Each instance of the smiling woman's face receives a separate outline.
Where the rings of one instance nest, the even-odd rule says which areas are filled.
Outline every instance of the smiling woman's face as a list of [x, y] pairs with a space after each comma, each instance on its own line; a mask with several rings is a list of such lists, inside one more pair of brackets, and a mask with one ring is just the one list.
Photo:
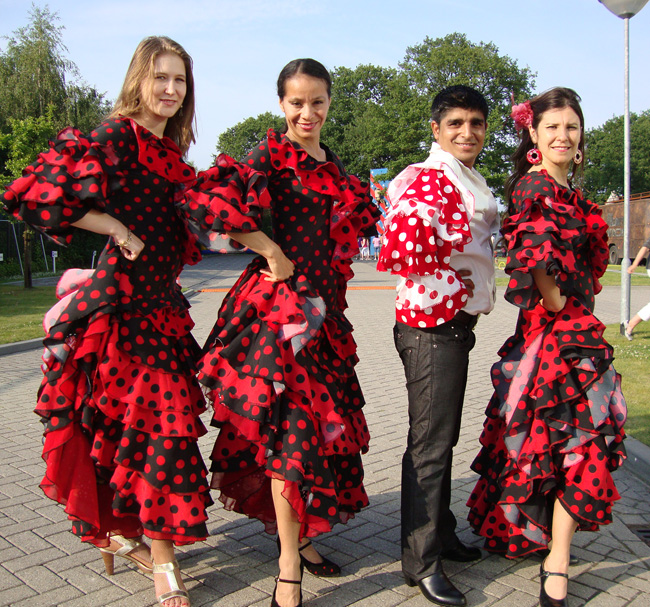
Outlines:
[[303, 74], [298, 74], [285, 81], [285, 95], [279, 102], [281, 108], [285, 115], [287, 126], [287, 138], [300, 144], [319, 142], [321, 130], [326, 120], [330, 104], [330, 100], [327, 89], [327, 84], [324, 80]]

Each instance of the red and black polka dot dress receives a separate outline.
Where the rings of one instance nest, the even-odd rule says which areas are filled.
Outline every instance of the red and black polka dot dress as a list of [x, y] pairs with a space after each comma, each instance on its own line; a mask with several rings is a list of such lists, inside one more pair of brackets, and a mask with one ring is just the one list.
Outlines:
[[11, 212], [65, 245], [72, 238], [72, 223], [94, 208], [119, 218], [146, 246], [136, 261], [125, 260], [111, 239], [103, 251], [95, 271], [69, 271], [58, 286], [61, 300], [46, 318], [48, 327], [43, 369], [45, 377], [39, 392], [36, 412], [43, 418], [45, 429], [43, 457], [48, 467], [41, 486], [47, 495], [64, 505], [75, 532], [84, 540], [106, 546], [108, 531], [134, 537], [143, 532], [151, 538], [172, 540], [179, 545], [206, 538], [206, 509], [211, 503], [206, 471], [196, 440], [206, 431], [198, 416], [206, 407], [195, 373], [200, 351], [190, 332], [193, 324], [188, 313], [189, 306], [176, 281], [184, 263], [195, 263], [201, 258], [186, 221], [175, 205], [175, 195], [197, 179], [192, 169], [182, 161], [180, 152], [170, 139], [160, 139], [128, 118], [109, 120], [87, 137], [69, 128], [9, 187], [2, 200]]
[[[344, 521], [367, 504], [361, 454], [367, 450], [369, 437], [362, 409], [364, 400], [354, 368], [357, 360], [351, 325], [344, 315], [347, 281], [352, 277], [351, 260], [358, 252], [357, 235], [372, 229], [380, 214], [364, 185], [344, 171], [339, 159], [328, 150], [326, 162], [318, 162], [283, 135], [270, 130], [267, 137], [247, 158], [244, 163], [268, 176], [274, 239], [297, 267], [291, 280], [280, 283], [267, 282], [259, 272], [267, 265], [262, 257], [255, 258], [225, 298], [201, 360], [199, 380], [210, 389], [215, 409], [213, 424], [221, 428], [211, 456], [212, 483], [226, 507], [263, 521], [271, 533], [276, 525], [270, 486], [271, 477], [285, 478], [285, 495], [302, 523], [301, 536], [313, 536], [329, 530], [335, 522]], [[223, 205], [225, 231], [247, 231], [259, 229], [260, 217]]]
[[[485, 549], [515, 558], [547, 547], [550, 538], [553, 504], [557, 499], [583, 530], [595, 530], [601, 525], [611, 522], [613, 502], [619, 498], [611, 473], [625, 458], [623, 426], [627, 410], [620, 386], [620, 377], [612, 366], [613, 349], [603, 338], [604, 325], [593, 315], [594, 296], [601, 288], [598, 281], [607, 267], [606, 225], [596, 204], [582, 198], [579, 192], [560, 186], [544, 171], [525, 174], [516, 186], [502, 231], [508, 243], [507, 272], [511, 275], [505, 298], [521, 309], [515, 335], [509, 338], [499, 352], [502, 359], [491, 368], [495, 391], [487, 409], [481, 441], [482, 448], [471, 468], [481, 476], [469, 499], [469, 520], [476, 533], [485, 537]], [[557, 314], [544, 310], [530, 270], [540, 268], [555, 276], [556, 283], [567, 298], [565, 308]]]

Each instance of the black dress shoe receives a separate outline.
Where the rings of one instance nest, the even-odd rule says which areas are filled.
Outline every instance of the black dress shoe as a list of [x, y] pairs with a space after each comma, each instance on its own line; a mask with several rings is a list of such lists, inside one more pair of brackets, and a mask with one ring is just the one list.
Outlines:
[[421, 580], [417, 581], [405, 576], [405, 580], [407, 585], [412, 587], [417, 585], [420, 589], [425, 598], [431, 602], [441, 605], [459, 607], [463, 607], [467, 604], [465, 596], [455, 587], [447, 577], [441, 567], [437, 572]]
[[445, 549], [441, 551], [441, 558], [448, 560], [459, 562], [467, 562], [479, 560], [482, 556], [481, 550], [479, 548], [465, 545], [458, 541], [458, 544], [450, 548]]
[[550, 576], [557, 576], [566, 578], [568, 581], [569, 577], [568, 574], [546, 571], [544, 568], [544, 562], [540, 566], [540, 592], [539, 601], [540, 607], [568, 607], [568, 600], [567, 596], [561, 599], [556, 599], [551, 597], [546, 593], [545, 584], [546, 579]]

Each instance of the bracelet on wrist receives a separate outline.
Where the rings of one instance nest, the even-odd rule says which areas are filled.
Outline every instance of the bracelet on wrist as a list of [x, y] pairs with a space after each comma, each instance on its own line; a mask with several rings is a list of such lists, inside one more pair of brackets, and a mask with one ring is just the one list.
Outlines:
[[125, 240], [120, 242], [121, 241], [116, 241], [116, 243], [119, 248], [123, 248], [128, 247], [128, 246], [131, 242], [132, 238], [132, 233], [130, 229], [128, 229], [127, 232], [127, 236]]

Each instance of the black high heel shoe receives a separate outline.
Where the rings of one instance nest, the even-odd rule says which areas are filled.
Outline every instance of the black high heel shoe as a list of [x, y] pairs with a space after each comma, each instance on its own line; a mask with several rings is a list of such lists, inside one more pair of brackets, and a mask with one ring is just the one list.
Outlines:
[[546, 571], [544, 568], [544, 563], [540, 563], [540, 594], [539, 599], [540, 603], [540, 607], [568, 607], [568, 588], [567, 591], [567, 595], [562, 599], [554, 599], [547, 594], [545, 590], [545, 582], [549, 576], [558, 576], [566, 578], [568, 581], [569, 577], [568, 574]]
[[[315, 576], [324, 577], [339, 577], [341, 573], [341, 567], [329, 559], [320, 554], [322, 561], [321, 563], [314, 563], [308, 560], [301, 554], [300, 555], [301, 563], [308, 572]], [[304, 549], [311, 545], [311, 541], [309, 541], [299, 548], [299, 554]]]
[[[340, 576], [341, 572], [340, 566], [322, 555], [320, 555], [322, 559], [322, 563], [314, 563], [305, 558], [302, 554], [299, 554], [301, 562], [301, 566], [305, 568], [312, 575], [320, 577], [336, 577]], [[299, 553], [304, 549], [311, 545], [311, 541], [309, 541], [304, 545], [299, 547]], [[276, 541], [279, 551], [281, 551], [281, 545], [279, 535]]]
[[[280, 582], [284, 583], [301, 585], [302, 580], [297, 581], [293, 580], [287, 580], [276, 577], [276, 585], [272, 597], [271, 607], [280, 607], [276, 599], [277, 584]], [[298, 605], [295, 607], [302, 607], [302, 593], [300, 590], [300, 596]], [[302, 575], [302, 568], [301, 570], [301, 577]]]

